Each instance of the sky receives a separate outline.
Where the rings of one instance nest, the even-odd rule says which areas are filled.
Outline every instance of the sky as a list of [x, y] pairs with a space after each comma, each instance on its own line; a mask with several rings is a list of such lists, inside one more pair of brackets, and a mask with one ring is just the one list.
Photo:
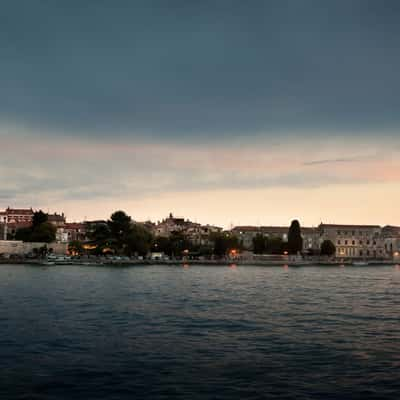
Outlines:
[[289, 0], [239, 1], [145, 0], [141, 1], [3, 0], [0, 18], [0, 207], [32, 207], [54, 212], [65, 212], [69, 221], [106, 218], [116, 209], [123, 209], [136, 220], [159, 220], [171, 212], [195, 221], [229, 227], [233, 225], [286, 225], [296, 217], [304, 225], [315, 226], [321, 222], [332, 223], [400, 224], [400, 77], [400, 25], [400, 2], [393, 0]]

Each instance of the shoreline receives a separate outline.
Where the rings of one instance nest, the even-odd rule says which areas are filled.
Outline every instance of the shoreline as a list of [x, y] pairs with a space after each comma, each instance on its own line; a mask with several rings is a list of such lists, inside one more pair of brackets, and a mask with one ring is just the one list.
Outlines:
[[29, 259], [15, 260], [4, 259], [0, 261], [0, 265], [4, 264], [13, 265], [20, 265], [53, 266], [65, 265], [78, 266], [151, 266], [155, 265], [172, 266], [189, 266], [193, 265], [208, 266], [278, 266], [298, 267], [315, 266], [322, 266], [326, 267], [333, 266], [382, 266], [399, 265], [398, 262], [391, 260], [374, 260], [368, 261], [364, 264], [360, 265], [357, 261], [352, 261], [348, 260], [343, 262], [337, 261], [310, 261], [306, 260], [302, 261], [263, 261], [241, 260], [152, 260], [89, 260], [85, 261], [77, 260], [50, 261], [44, 260], [35, 260]]

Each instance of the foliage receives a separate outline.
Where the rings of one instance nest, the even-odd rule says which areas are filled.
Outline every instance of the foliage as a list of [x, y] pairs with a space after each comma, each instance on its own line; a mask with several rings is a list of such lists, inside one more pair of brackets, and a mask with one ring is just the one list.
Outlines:
[[212, 236], [212, 239], [214, 243], [214, 254], [219, 257], [226, 256], [229, 252], [229, 251], [234, 249], [239, 250], [241, 249], [241, 245], [237, 237], [227, 233], [219, 233]]
[[125, 254], [131, 256], [137, 254], [143, 256], [147, 254], [150, 251], [152, 242], [152, 235], [145, 227], [138, 224], [133, 224], [130, 228], [129, 232], [127, 233], [125, 238], [126, 242], [125, 250]]
[[253, 252], [256, 254], [283, 254], [288, 248], [287, 242], [284, 242], [282, 238], [278, 237], [266, 237], [261, 234], [257, 234], [253, 239]]
[[117, 252], [123, 251], [125, 246], [127, 243], [128, 237], [132, 232], [132, 222], [131, 217], [127, 215], [124, 211], [116, 211], [111, 215], [110, 219], [107, 223], [111, 234], [111, 238], [113, 239], [114, 246]]
[[164, 253], [168, 255], [172, 255], [171, 244], [169, 238], [165, 237], [158, 237], [154, 239], [151, 247], [151, 251]]
[[331, 256], [335, 254], [336, 252], [336, 248], [334, 244], [331, 240], [324, 240], [321, 245], [321, 255]]
[[301, 235], [301, 231], [300, 224], [298, 220], [293, 220], [289, 229], [288, 236], [288, 250], [290, 254], [296, 254], [302, 250], [303, 242], [302, 236]]
[[92, 242], [99, 247], [103, 247], [108, 245], [111, 240], [111, 232], [109, 227], [107, 223], [103, 223], [99, 224], [96, 224], [94, 228], [88, 235]]
[[265, 252], [268, 254], [283, 254], [288, 249], [287, 242], [285, 242], [279, 237], [269, 237], [271, 238], [267, 238], [265, 246]]
[[16, 231], [15, 236], [15, 240], [21, 240], [19, 241], [29, 242], [31, 237], [32, 231], [32, 227], [24, 227], [26, 228], [21, 228]]
[[88, 234], [92, 244], [97, 247], [93, 250], [93, 254], [106, 254], [111, 253], [122, 254], [130, 256], [135, 255], [146, 255], [150, 250], [153, 239], [151, 233], [143, 226], [132, 221], [131, 217], [127, 215], [124, 211], [115, 211], [107, 222], [96, 224], [93, 230]]
[[264, 254], [266, 251], [266, 238], [260, 233], [258, 233], [253, 239], [253, 252], [256, 254]]
[[49, 251], [46, 245], [43, 246], [39, 248], [33, 248], [33, 250], [32, 251], [35, 257], [45, 257], [49, 252]]
[[50, 243], [55, 241], [56, 237], [56, 227], [48, 222], [48, 217], [43, 211], [39, 211], [34, 213], [32, 221], [32, 226], [18, 229], [15, 235], [15, 240], [21, 240], [27, 242], [41, 242]]
[[33, 242], [41, 242], [50, 243], [55, 241], [56, 237], [56, 227], [52, 224], [48, 222], [45, 222], [35, 227], [33, 227], [32, 233], [30, 237], [30, 241]]
[[197, 246], [195, 246], [180, 232], [172, 232], [169, 238], [163, 237], [155, 238], [151, 247], [152, 251], [157, 252], [162, 252], [171, 257], [180, 257], [184, 251], [194, 252], [198, 250]]
[[41, 209], [33, 214], [32, 223], [32, 228], [34, 229], [38, 227], [42, 224], [47, 222], [48, 221], [48, 217]]

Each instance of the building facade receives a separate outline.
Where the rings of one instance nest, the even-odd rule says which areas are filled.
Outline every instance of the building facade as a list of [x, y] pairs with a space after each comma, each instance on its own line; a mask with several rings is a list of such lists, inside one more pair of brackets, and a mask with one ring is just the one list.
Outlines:
[[[256, 235], [260, 234], [267, 238], [280, 238], [283, 242], [287, 242], [288, 238], [289, 226], [236, 226], [231, 231], [243, 245], [246, 250], [253, 250], [253, 240]], [[320, 247], [320, 235], [318, 228], [306, 227], [301, 227], [301, 233], [303, 240], [303, 251], [318, 250]]]
[[372, 259], [387, 258], [388, 255], [385, 249], [385, 242], [382, 233], [382, 228], [377, 225], [347, 225], [325, 224], [320, 224], [319, 229], [321, 237], [321, 242], [324, 240], [329, 240], [336, 246], [336, 257], [345, 259], [346, 258], [370, 258]]

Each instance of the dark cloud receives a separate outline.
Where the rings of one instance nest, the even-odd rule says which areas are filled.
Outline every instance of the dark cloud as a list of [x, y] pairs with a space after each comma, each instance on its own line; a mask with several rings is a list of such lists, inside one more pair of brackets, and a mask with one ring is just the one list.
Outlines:
[[32, 1], [4, 0], [0, 17], [0, 117], [3, 122], [17, 122], [52, 132], [75, 134], [86, 133], [90, 136], [113, 135], [170, 139], [186, 139], [265, 134], [282, 134], [297, 131], [304, 135], [321, 132], [352, 132], [356, 135], [372, 132], [394, 132], [399, 126], [400, 55], [398, 51], [400, 6], [398, 1], [339, 0], [335, 1], [179, 1]]
[[332, 164], [351, 163], [360, 162], [368, 160], [369, 157], [350, 157], [346, 158], [341, 158], [325, 159], [317, 160], [307, 161], [302, 164], [305, 166], [311, 166], [327, 164]]

